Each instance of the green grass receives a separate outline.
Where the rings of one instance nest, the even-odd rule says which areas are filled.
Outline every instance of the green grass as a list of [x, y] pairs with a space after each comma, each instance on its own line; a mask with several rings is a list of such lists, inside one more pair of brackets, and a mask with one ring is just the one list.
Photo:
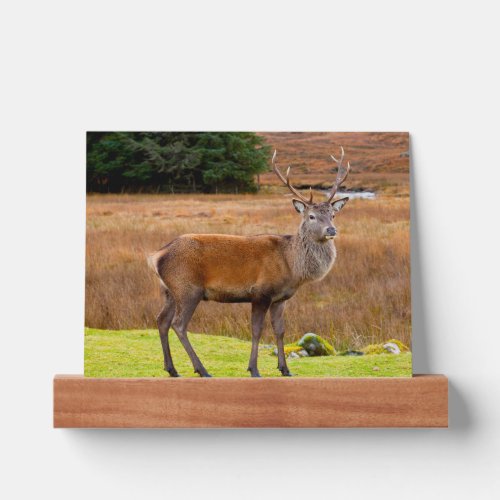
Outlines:
[[[154, 330], [102, 330], [85, 328], [85, 377], [167, 377], [168, 375], [163, 369], [163, 357], [158, 332]], [[309, 357], [287, 360], [290, 370], [294, 375], [306, 377], [397, 377], [412, 375], [412, 363], [411, 352], [398, 355], [385, 354], [354, 357], [346, 356]], [[211, 375], [217, 377], [249, 377], [247, 369], [250, 352], [250, 342], [227, 337], [197, 334], [190, 334], [189, 338], [198, 355]], [[174, 332], [170, 331], [170, 343], [175, 366], [181, 376], [186, 377], [196, 376], [188, 357]], [[271, 349], [260, 349], [258, 364], [261, 375], [266, 377], [281, 376], [277, 368], [277, 357], [271, 354]]]

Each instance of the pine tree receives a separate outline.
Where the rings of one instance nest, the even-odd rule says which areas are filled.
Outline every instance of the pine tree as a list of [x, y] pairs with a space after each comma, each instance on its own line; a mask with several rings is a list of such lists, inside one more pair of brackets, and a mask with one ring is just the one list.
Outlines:
[[214, 192], [235, 191], [252, 191], [256, 189], [255, 176], [268, 169], [269, 148], [263, 138], [254, 133], [242, 132], [118, 132], [111, 133], [98, 132], [88, 132], [87, 137], [87, 191], [112, 192], [146, 190], [155, 191], [170, 190]]

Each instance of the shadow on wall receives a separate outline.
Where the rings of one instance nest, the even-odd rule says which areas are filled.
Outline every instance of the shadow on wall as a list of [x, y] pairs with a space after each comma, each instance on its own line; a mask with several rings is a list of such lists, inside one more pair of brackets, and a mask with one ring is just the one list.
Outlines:
[[425, 265], [423, 252], [422, 237], [418, 208], [415, 175], [418, 163], [412, 147], [412, 140], [410, 137], [410, 199], [411, 203], [410, 207], [411, 213], [410, 219], [411, 237], [411, 286], [412, 308], [412, 337], [413, 371], [415, 373], [422, 374], [433, 373], [431, 369], [431, 356], [428, 337], [429, 327], [428, 313], [429, 309], [427, 301], [429, 296], [426, 292], [425, 271]]
[[[429, 298], [428, 287], [425, 279], [427, 266], [423, 252], [422, 236], [418, 206], [418, 195], [415, 178], [418, 168], [418, 159], [415, 155], [412, 138], [410, 136], [410, 182], [411, 204], [411, 277], [412, 305], [412, 333], [413, 373], [420, 374], [440, 373], [439, 367], [435, 367], [432, 360], [429, 338], [430, 327], [429, 316]], [[472, 427], [471, 415], [466, 403], [455, 384], [450, 379], [449, 384], [449, 429], [464, 431]]]
[[[262, 445], [280, 448], [289, 448], [290, 457], [299, 447], [315, 447], [319, 450], [331, 449], [359, 450], [359, 446], [374, 446], [378, 449], [390, 443], [395, 447], [394, 452], [400, 449], [402, 454], [411, 446], [425, 447], [435, 445], [437, 440], [443, 444], [469, 439], [472, 428], [472, 421], [465, 402], [455, 387], [450, 383], [449, 391], [450, 425], [449, 429], [401, 429], [395, 428], [379, 429], [207, 429], [67, 429], [63, 431], [73, 446], [98, 464], [100, 459], [109, 452], [129, 454], [133, 451], [141, 455], [164, 453], [168, 448], [170, 456], [175, 455], [176, 451], [195, 455], [202, 450], [216, 449], [221, 450], [227, 448], [229, 455], [239, 447], [248, 451], [250, 455], [262, 456]], [[121, 467], [118, 474], [122, 474]]]

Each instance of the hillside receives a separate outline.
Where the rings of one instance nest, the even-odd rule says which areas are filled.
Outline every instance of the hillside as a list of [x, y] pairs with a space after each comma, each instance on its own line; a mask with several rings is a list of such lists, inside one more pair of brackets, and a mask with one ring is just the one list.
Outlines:
[[[330, 153], [338, 158], [341, 144], [345, 151], [345, 161], [349, 160], [351, 165], [351, 173], [346, 183], [346, 189], [352, 189], [384, 191], [388, 194], [407, 194], [409, 179], [409, 135], [405, 133], [388, 133], [376, 132], [372, 133], [320, 132], [277, 132], [267, 133], [263, 132], [258, 134], [264, 136], [273, 149], [277, 149], [277, 164], [284, 172], [288, 164], [292, 166], [292, 178], [295, 185], [303, 188], [314, 187], [329, 187], [334, 180], [335, 164], [330, 157]], [[276, 186], [281, 183], [273, 173], [261, 174], [261, 186]]]

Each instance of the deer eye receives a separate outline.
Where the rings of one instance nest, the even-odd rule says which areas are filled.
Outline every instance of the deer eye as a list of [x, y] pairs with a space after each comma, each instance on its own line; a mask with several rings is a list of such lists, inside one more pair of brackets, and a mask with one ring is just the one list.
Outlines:
[[317, 218], [313, 215], [309, 215], [309, 219], [311, 220], [315, 220]]

